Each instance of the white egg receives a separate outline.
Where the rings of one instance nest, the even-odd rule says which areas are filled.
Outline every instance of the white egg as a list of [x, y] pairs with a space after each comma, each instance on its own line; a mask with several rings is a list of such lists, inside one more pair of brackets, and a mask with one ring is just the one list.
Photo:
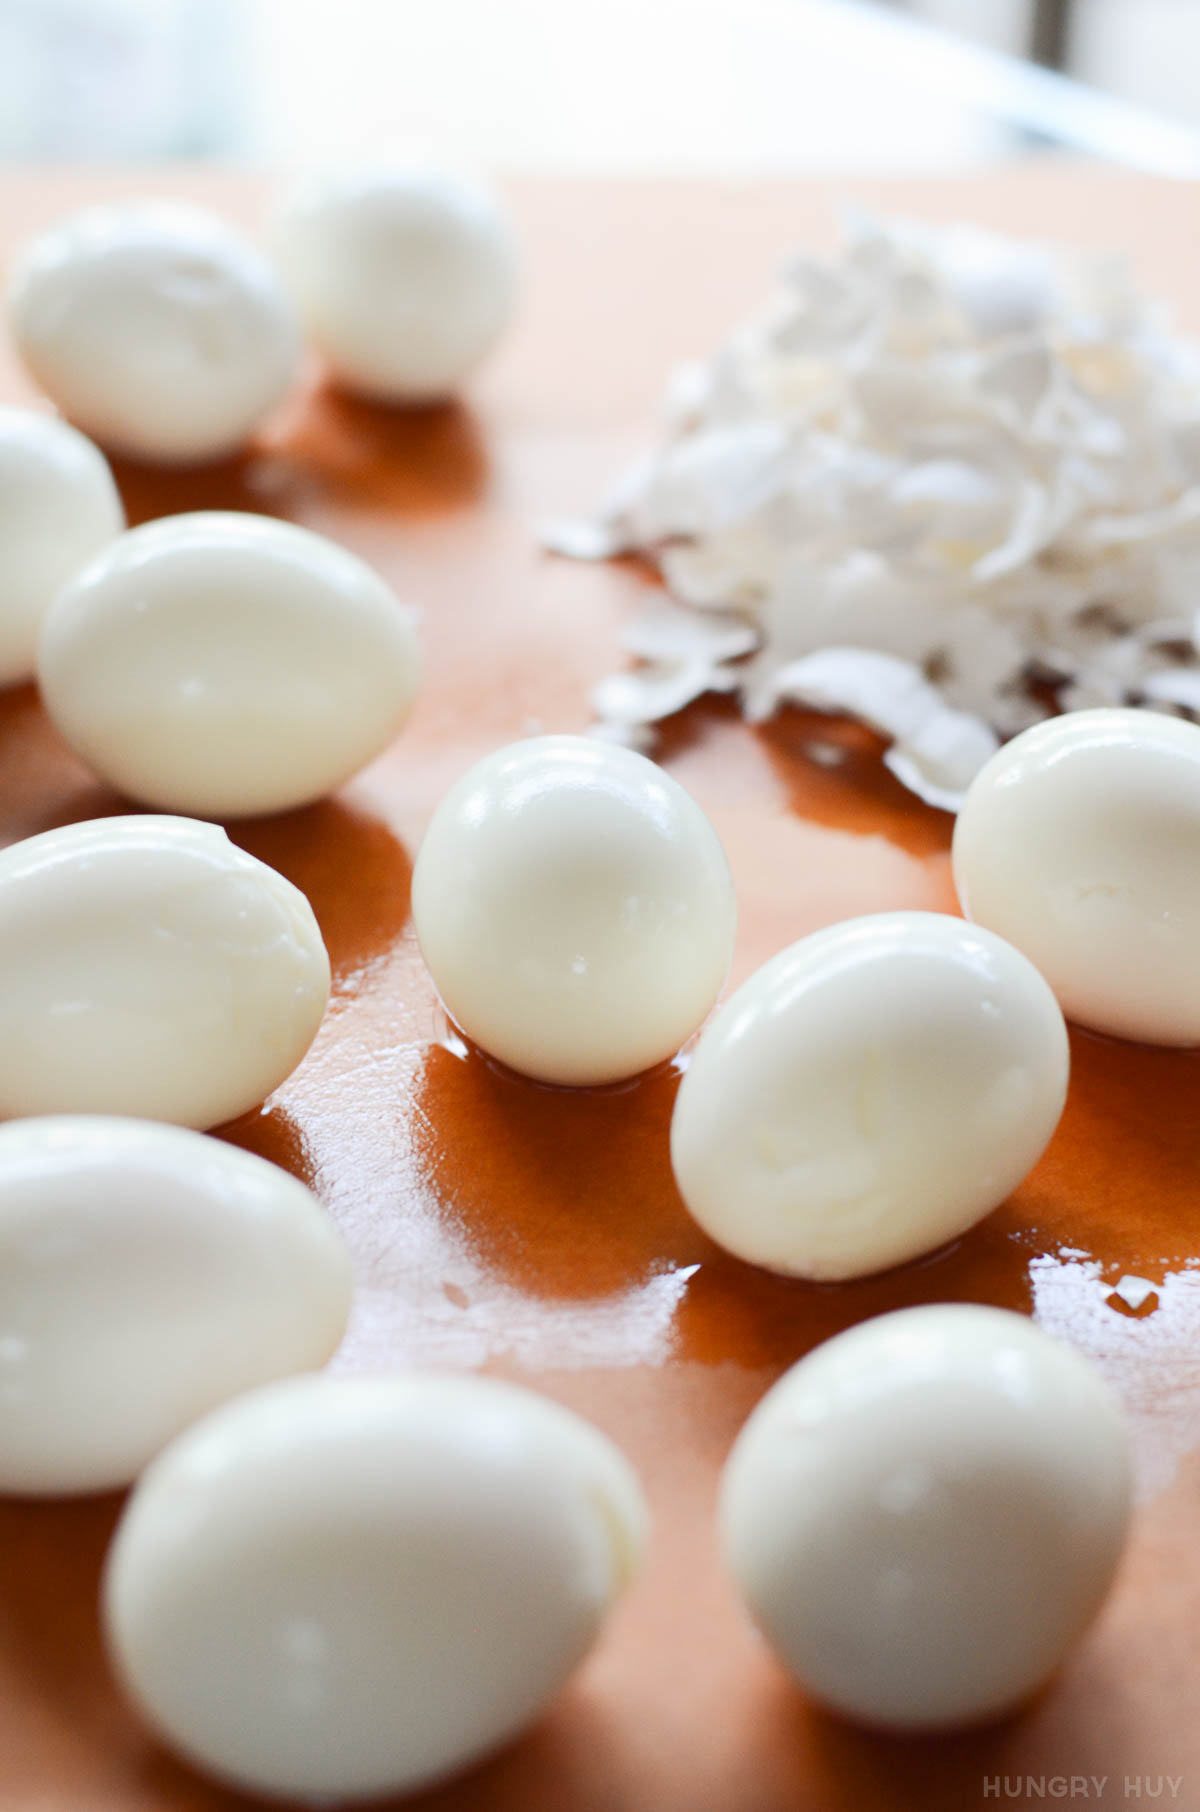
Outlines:
[[124, 509], [110, 470], [100, 450], [73, 427], [41, 411], [0, 407], [0, 687], [25, 681], [33, 677], [38, 636], [43, 616], [58, 591], [80, 566], [122, 532], [125, 525]]
[[513, 312], [517, 269], [516, 245], [506, 218], [489, 192], [452, 173], [415, 162], [407, 165], [329, 174], [304, 183], [281, 214], [275, 239], [281, 268], [312, 338], [345, 386], [382, 401], [429, 400], [446, 396], [477, 365], [505, 329]]
[[1046, 983], [1024, 957], [997, 937], [946, 915], [900, 911], [846, 921], [802, 940], [763, 965], [727, 1002], [702, 1036], [679, 1089], [671, 1129], [671, 1159], [684, 1202], [709, 1235], [737, 1256], [783, 1273], [824, 1280], [853, 1278], [913, 1259], [964, 1233], [1017, 1186], [1041, 1154], [1061, 1116], [1070, 1058], [1063, 1019]]
[[205, 462], [237, 452], [284, 394], [297, 368], [300, 331], [271, 265], [256, 248], [220, 219], [200, 210], [161, 202], [131, 202], [88, 208], [52, 225], [31, 242], [13, 268], [8, 297], [9, 322], [19, 354], [33, 377], [74, 423], [109, 449], [141, 459], [171, 463]]
[[603, 1084], [634, 1075], [671, 1056], [698, 1026], [719, 994], [731, 957], [737, 910], [728, 865], [715, 831], [695, 801], [661, 769], [638, 754], [582, 736], [539, 737], [502, 748], [465, 773], [438, 806], [420, 850], [412, 881], [412, 912], [421, 949], [449, 1015], [486, 1051], [519, 1072], [554, 1084]]
[[982, 769], [967, 793], [954, 833], [954, 873], [960, 899], [968, 916], [1014, 943], [1043, 972], [1069, 1019], [1118, 1037], [1167, 1045], [1200, 1045], [1200, 727], [1156, 712], [1131, 709], [1078, 711], [1037, 725], [1008, 742]]
[[217, 827], [180, 818], [135, 816], [91, 821], [43, 833], [0, 851], [0, 1119], [54, 1113], [119, 1114], [172, 1121], [202, 1129], [233, 1118], [261, 1102], [300, 1062], [317, 1031], [329, 996], [331, 968], [316, 920], [305, 896], [281, 875], [239, 849]]
[[1114, 1576], [1125, 1536], [1131, 1496], [1128, 1439], [1119, 1404], [1081, 1356], [1052, 1340], [1025, 1317], [993, 1308], [958, 1304], [907, 1309], [860, 1324], [820, 1346], [788, 1371], [753, 1412], [734, 1445], [722, 1482], [720, 1518], [724, 1554], [755, 1618], [793, 1676], [826, 1706], [870, 1724], [904, 1730], [952, 1728], [999, 1716], [1019, 1705], [1053, 1673], [1096, 1615]]
[[217, 1411], [181, 1437], [144, 1473], [118, 1530], [105, 1579], [104, 1606], [110, 1652], [128, 1692], [163, 1738], [217, 1777], [257, 1793], [344, 1801], [417, 1787], [459, 1770], [506, 1741], [536, 1717], [591, 1645], [610, 1605], [636, 1568], [646, 1515], [636, 1478], [621, 1454], [599, 1432], [559, 1405], [507, 1383], [475, 1377], [416, 1374], [383, 1378], [310, 1378], [267, 1387]]
[[345, 781], [389, 744], [411, 711], [421, 665], [413, 619], [378, 575], [348, 550], [295, 525], [246, 513], [205, 512], [164, 518], [128, 532], [90, 563], [59, 595], [43, 623], [37, 672], [48, 712], [75, 752], [106, 780], [131, 797], [163, 810], [225, 818], [280, 811], [310, 802]]
[[179, 1127], [132, 1119], [55, 1116], [0, 1125], [0, 1492], [64, 1495], [126, 1486], [167, 1442], [208, 1410], [247, 1389], [324, 1363], [341, 1339], [350, 1306], [352, 1272], [335, 1226], [310, 1191], [287, 1173], [248, 1152]]

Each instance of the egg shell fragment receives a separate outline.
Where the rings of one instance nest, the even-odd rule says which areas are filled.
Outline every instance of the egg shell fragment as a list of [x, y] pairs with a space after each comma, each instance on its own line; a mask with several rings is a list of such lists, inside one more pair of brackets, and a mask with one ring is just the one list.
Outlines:
[[56, 1113], [119, 1114], [172, 1121], [201, 1130], [229, 1120], [260, 1103], [299, 1063], [316, 1033], [329, 997], [331, 968], [316, 920], [305, 896], [279, 873], [234, 846], [220, 828], [179, 817], [133, 816], [95, 820], [42, 833], [0, 851], [0, 1119]]
[[606, 1612], [637, 1566], [646, 1512], [636, 1477], [607, 1438], [569, 1411], [516, 1385], [477, 1377], [413, 1373], [383, 1378], [311, 1377], [265, 1388], [219, 1410], [179, 1438], [143, 1475], [117, 1532], [103, 1588], [108, 1645], [120, 1679], [162, 1738], [223, 1781], [267, 1795], [344, 1801], [415, 1788], [457, 1771], [511, 1738], [537, 1716], [593, 1643]]
[[249, 1152], [183, 1128], [135, 1119], [58, 1115], [0, 1125], [0, 1492], [55, 1495], [108, 1490], [127, 1485], [168, 1441], [217, 1404], [259, 1384], [325, 1363], [343, 1335], [353, 1286], [348, 1255], [331, 1219], [301, 1181]]

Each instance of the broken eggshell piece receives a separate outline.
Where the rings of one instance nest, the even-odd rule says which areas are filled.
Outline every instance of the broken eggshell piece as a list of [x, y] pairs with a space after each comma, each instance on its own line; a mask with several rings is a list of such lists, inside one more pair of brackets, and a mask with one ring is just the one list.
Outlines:
[[[1200, 708], [1200, 667], [1192, 627], [1200, 571], [1200, 348], [1170, 331], [1160, 311], [1137, 295], [1121, 262], [1024, 244], [977, 230], [854, 219], [839, 259], [795, 258], [783, 272], [776, 295], [705, 364], [686, 367], [669, 394], [665, 439], [626, 474], [594, 522], [553, 525], [546, 544], [580, 559], [637, 551], [652, 559], [683, 615], [717, 632], [657, 634], [649, 665], [601, 684], [593, 701], [601, 718], [630, 734], [708, 691], [735, 693], [752, 722], [788, 701], [861, 718], [893, 741], [888, 765], [922, 799], [952, 809], [998, 742], [1061, 708], [1144, 701], [1176, 714]], [[626, 640], [645, 660], [641, 617]], [[661, 631], [661, 606], [647, 608]]]

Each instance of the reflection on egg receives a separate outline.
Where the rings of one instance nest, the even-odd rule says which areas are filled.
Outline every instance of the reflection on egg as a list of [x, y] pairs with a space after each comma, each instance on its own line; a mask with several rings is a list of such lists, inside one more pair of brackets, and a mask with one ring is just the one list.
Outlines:
[[304, 895], [276, 871], [237, 848], [214, 826], [176, 817], [134, 816], [96, 820], [43, 833], [0, 851], [0, 1118], [57, 1113], [121, 1114], [172, 1121], [202, 1129], [230, 1119], [261, 1102], [299, 1063], [317, 1031], [330, 991], [330, 965], [314, 915]]
[[275, 238], [280, 265], [308, 329], [340, 381], [353, 390], [382, 401], [426, 401], [447, 396], [484, 356], [507, 326], [513, 310], [517, 268], [516, 245], [506, 218], [487, 191], [452, 173], [415, 162], [407, 165], [328, 174], [305, 183], [282, 212]]
[[123, 530], [125, 523], [122, 503], [104, 456], [85, 436], [51, 415], [35, 410], [0, 407], [0, 687], [31, 679], [42, 618], [55, 595], [75, 571]]
[[671, 1056], [697, 1027], [716, 999], [730, 961], [737, 912], [728, 865], [713, 827], [693, 799], [655, 764], [627, 750], [578, 736], [547, 736], [507, 746], [481, 761], [456, 783], [434, 814], [414, 868], [411, 905], [420, 946], [448, 1012], [483, 1049], [522, 1073], [554, 1084], [601, 1084], [632, 1076]]
[[1069, 1019], [1118, 1037], [1170, 1045], [1200, 1045], [1200, 726], [1155, 712], [1130, 708], [1073, 712], [1030, 728], [1003, 747], [980, 772], [967, 793], [954, 833], [954, 871], [960, 899], [970, 918], [1009, 939], [1042, 970]]
[[178, 1439], [143, 1475], [117, 1532], [104, 1586], [108, 1642], [119, 1676], [152, 1725], [188, 1758], [238, 1787], [275, 1795], [348, 1800], [413, 1788], [458, 1770], [506, 1741], [534, 1719], [586, 1652], [641, 1554], [645, 1514], [638, 1483], [623, 1457], [601, 1434], [567, 1410], [524, 1389], [487, 1378], [415, 1374], [376, 1379], [315, 1377], [267, 1387], [220, 1409]]
[[347, 1254], [333, 1224], [311, 1192], [290, 1175], [246, 1151], [176, 1126], [122, 1118], [51, 1116], [0, 1125], [0, 1491], [34, 1494], [98, 1491], [125, 1486], [172, 1437], [213, 1406], [256, 1385], [322, 1364], [340, 1341], [350, 1306], [351, 1276]]
[[846, 921], [792, 945], [757, 971], [724, 1006], [703, 1034], [678, 1093], [671, 1130], [673, 1170], [688, 1208], [712, 1238], [740, 1257], [783, 1273], [825, 1280], [852, 1278], [905, 1262], [960, 1235], [1004, 1199], [1035, 1163], [1056, 1127], [1065, 1098], [1070, 1056], [1064, 1024], [1050, 989], [1029, 962], [1002, 940], [950, 916], [899, 911]]
[[1131, 1493], [1128, 1441], [1119, 1404], [1080, 1355], [1052, 1340], [1025, 1317], [992, 1308], [954, 1304], [905, 1310], [868, 1321], [830, 1340], [796, 1364], [758, 1405], [736, 1441], [723, 1478], [720, 1515], [725, 1556], [758, 1623], [794, 1677], [827, 1706], [871, 1724], [908, 1730], [948, 1728], [999, 1716], [1019, 1704], [1055, 1670], [1096, 1614], [1111, 1583], [1123, 1545]]
[[283, 395], [295, 371], [299, 349], [298, 328], [274, 272], [260, 252], [220, 219], [199, 209], [166, 203], [132, 201], [89, 208], [49, 227], [25, 249], [12, 274], [8, 299], [9, 322], [18, 351], [33, 377], [73, 422], [108, 449], [148, 461], [183, 463], [213, 460], [236, 452]]
[[225, 818], [280, 811], [310, 802], [345, 781], [388, 744], [408, 716], [419, 682], [419, 652], [413, 620], [380, 577], [349, 551], [301, 527], [248, 513], [204, 512], [163, 518], [130, 531], [87, 566], [56, 600], [43, 627], [37, 670], [48, 712], [76, 753], [110, 783], [137, 800], [163, 810]]

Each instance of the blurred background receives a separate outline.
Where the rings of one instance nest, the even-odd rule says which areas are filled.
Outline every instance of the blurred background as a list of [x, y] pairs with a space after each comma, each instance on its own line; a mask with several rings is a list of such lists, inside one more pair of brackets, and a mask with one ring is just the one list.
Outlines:
[[295, 165], [380, 149], [406, 139], [433, 140], [445, 154], [500, 168], [602, 174], [791, 174], [818, 170], [928, 172], [968, 167], [1038, 149], [1081, 154], [1169, 175], [1200, 174], [1200, 4], [1195, 0], [312, 0], [0, 0], [0, 158], [33, 161], [199, 158]]

